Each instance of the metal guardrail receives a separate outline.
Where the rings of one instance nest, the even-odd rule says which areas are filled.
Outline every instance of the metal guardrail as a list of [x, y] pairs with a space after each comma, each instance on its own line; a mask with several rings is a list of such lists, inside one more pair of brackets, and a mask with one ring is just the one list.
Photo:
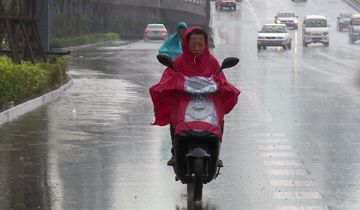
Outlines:
[[344, 1], [354, 8], [356, 10], [359, 12], [360, 12], [360, 0], [344, 0]]
[[186, 2], [197, 4], [206, 6], [204, 5], [206, 5], [206, 1], [208, 0], [183, 0]]

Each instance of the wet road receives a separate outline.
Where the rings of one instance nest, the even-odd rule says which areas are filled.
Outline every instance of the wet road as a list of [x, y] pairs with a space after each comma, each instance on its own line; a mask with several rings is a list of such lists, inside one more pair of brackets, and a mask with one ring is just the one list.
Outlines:
[[[205, 186], [202, 209], [217, 210], [250, 209], [308, 209], [321, 210], [326, 209], [355, 210], [360, 208], [360, 137], [359, 123], [360, 87], [358, 83], [360, 67], [360, 43], [349, 45], [346, 32], [336, 32], [336, 17], [339, 11], [353, 11], [348, 5], [338, 0], [299, 1], [277, 0], [272, 1], [244, 0], [239, 3], [237, 12], [213, 11], [212, 21], [215, 37], [214, 55], [221, 60], [228, 56], [236, 56], [240, 58], [239, 66], [226, 71], [227, 78], [243, 91], [238, 104], [232, 113], [226, 117], [224, 141], [220, 155], [225, 167], [218, 179]], [[186, 186], [174, 181], [173, 171], [165, 165], [170, 155], [169, 128], [149, 126], [153, 119], [152, 106], [147, 89], [159, 80], [163, 67], [154, 60], [161, 42], [145, 42], [140, 41], [127, 45], [116, 42], [73, 52], [70, 58], [70, 73], [74, 80], [74, 86], [57, 101], [36, 110], [0, 127], [0, 209], [178, 209], [194, 209], [186, 200]], [[257, 32], [262, 24], [272, 22], [277, 10], [288, 9], [296, 12], [302, 20], [305, 14], [325, 14], [330, 19], [330, 48], [311, 44], [307, 49], [301, 46], [301, 29], [292, 32], [294, 46], [290, 51], [274, 48], [258, 52], [256, 48]]]

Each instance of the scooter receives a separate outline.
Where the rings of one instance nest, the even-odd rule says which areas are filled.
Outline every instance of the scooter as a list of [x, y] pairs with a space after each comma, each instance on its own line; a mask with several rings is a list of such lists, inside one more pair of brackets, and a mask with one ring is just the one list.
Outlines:
[[[190, 130], [178, 134], [173, 137], [173, 143], [175, 162], [173, 168], [176, 175], [175, 180], [187, 184], [188, 199], [194, 201], [202, 201], [202, 195], [203, 185], [209, 183], [220, 174], [220, 168], [224, 166], [219, 158], [221, 139], [216, 135], [208, 131], [188, 129]], [[185, 120], [194, 121], [205, 121], [211, 123], [217, 123], [216, 112], [215, 108], [210, 99], [211, 94], [215, 94], [218, 89], [216, 83], [211, 78], [197, 77], [191, 77], [189, 78], [185, 78], [184, 91], [185, 93], [190, 95], [191, 99], [185, 113]], [[224, 68], [230, 68], [236, 65], [239, 61], [239, 59], [234, 57], [230, 57], [225, 59], [217, 73], [221, 72]], [[173, 67], [172, 59], [169, 56], [163, 55], [158, 55], [157, 58], [159, 62], [175, 71], [177, 70]], [[223, 125], [219, 126], [223, 129]]]

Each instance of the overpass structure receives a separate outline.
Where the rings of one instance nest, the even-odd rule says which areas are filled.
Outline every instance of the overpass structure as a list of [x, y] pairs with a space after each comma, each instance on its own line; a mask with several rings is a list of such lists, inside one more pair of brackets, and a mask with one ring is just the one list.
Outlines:
[[27, 17], [35, 18], [41, 41], [42, 48], [46, 51], [50, 50], [49, 42], [51, 37], [68, 37], [81, 35], [89, 33], [98, 33], [111, 31], [120, 33], [122, 38], [142, 38], [145, 25], [149, 23], [164, 23], [171, 32], [175, 31], [178, 22], [183, 21], [190, 25], [199, 25], [209, 31], [210, 9], [210, 0], [99, 0], [95, 1], [83, 0], [0, 0], [1, 3], [16, 9], [16, 14], [11, 10], [12, 15], [20, 18]]
[[[120, 33], [122, 38], [142, 38], [144, 28], [147, 23], [164, 23], [171, 32], [175, 31], [176, 26], [178, 22], [183, 21], [190, 25], [199, 25], [209, 31], [210, 11], [210, 0], [103, 0], [99, 1], [77, 0], [32, 0], [34, 4], [33, 7], [36, 12], [36, 16], [39, 21], [38, 25], [44, 48], [49, 50], [49, 36], [55, 37], [81, 35], [82, 34], [66, 34], [65, 28], [71, 27], [75, 28], [81, 26], [87, 25], [88, 33], [99, 32], [105, 32], [110, 31]], [[89, 18], [86, 23], [75, 22], [85, 18]], [[80, 18], [74, 18], [70, 21], [71, 17], [82, 17]]]
[[[210, 0], [111, 0], [113, 8], [111, 16], [121, 18], [126, 21], [127, 20], [140, 20], [148, 22], [160, 22], [165, 24], [170, 31], [174, 31], [176, 24], [180, 21], [184, 21], [191, 25], [199, 25], [203, 27], [208, 31], [210, 16]], [[115, 14], [119, 12], [122, 14]]]

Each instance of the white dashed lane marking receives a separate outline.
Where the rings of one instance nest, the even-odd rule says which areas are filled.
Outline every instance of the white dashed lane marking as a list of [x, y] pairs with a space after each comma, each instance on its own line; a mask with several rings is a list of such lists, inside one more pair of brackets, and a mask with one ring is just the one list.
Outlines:
[[277, 204], [276, 210], [329, 210], [324, 204], [324, 202], [320, 193], [316, 191], [316, 185], [314, 181], [310, 179], [310, 172], [304, 169], [304, 165], [299, 156], [284, 134], [279, 133], [275, 134], [256, 134], [258, 155], [263, 158], [264, 164], [267, 170], [266, 171], [270, 178], [270, 185], [274, 190], [273, 196], [274, 200]]
[[274, 199], [291, 200], [301, 200], [318, 199], [322, 199], [322, 198], [319, 192], [275, 192], [274, 195]]
[[306, 176], [310, 174], [305, 170], [303, 169], [269, 169], [267, 171], [270, 176]]
[[315, 205], [317, 206], [309, 205], [310, 206], [305, 205], [295, 206], [297, 205], [292, 206], [286, 205], [288, 206], [279, 206], [275, 209], [278, 210], [328, 210], [328, 208], [326, 206], [322, 205]]
[[266, 158], [283, 158], [298, 157], [298, 155], [294, 152], [273, 152], [269, 153], [260, 153], [260, 156]]
[[276, 187], [308, 187], [315, 186], [314, 182], [310, 180], [271, 180], [271, 186]]
[[256, 143], [259, 144], [283, 144], [287, 143], [288, 145], [289, 141], [287, 139], [279, 138], [273, 138], [271, 139], [261, 140], [257, 140]]
[[293, 147], [290, 145], [272, 144], [274, 145], [262, 145], [258, 146], [258, 150], [293, 150]]
[[270, 160], [268, 161], [264, 161], [265, 166], [301, 166], [303, 165], [300, 161], [296, 160]]

